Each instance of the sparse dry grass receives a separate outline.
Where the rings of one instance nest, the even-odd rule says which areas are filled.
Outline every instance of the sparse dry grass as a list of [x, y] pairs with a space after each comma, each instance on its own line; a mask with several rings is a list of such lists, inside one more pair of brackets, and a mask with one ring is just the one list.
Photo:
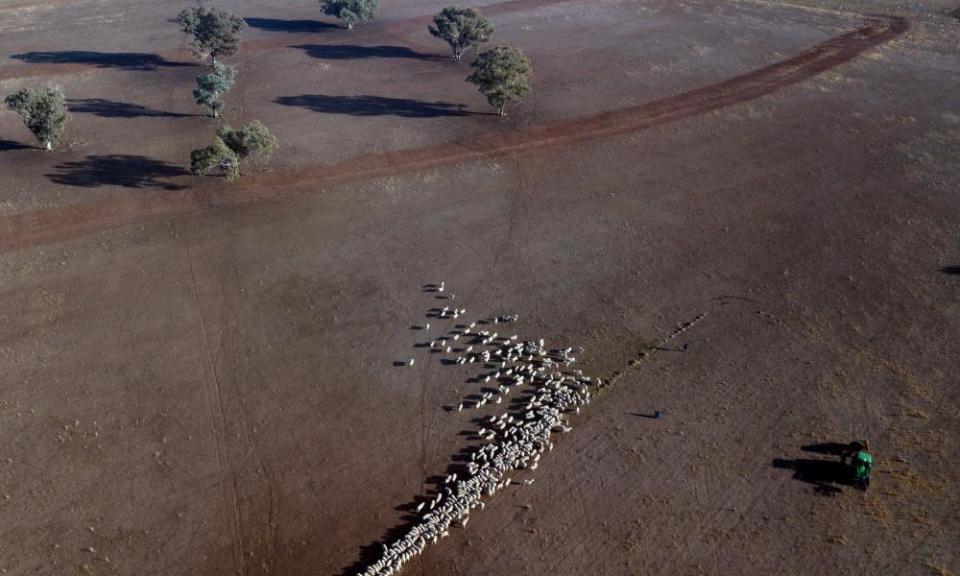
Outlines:
[[935, 526], [936, 522], [932, 519], [927, 511], [923, 509], [915, 511], [912, 515], [913, 522], [921, 526], [929, 528]]
[[888, 526], [888, 521], [890, 517], [890, 513], [883, 499], [873, 495], [868, 495], [865, 499], [865, 507], [868, 513], [879, 523], [884, 526]]
[[845, 545], [850, 544], [846, 536], [842, 534], [838, 535], [832, 535], [827, 538], [827, 542], [831, 544], [841, 545]]
[[951, 572], [947, 566], [943, 564], [936, 564], [931, 561], [928, 561], [925, 563], [925, 567], [931, 570], [931, 573], [937, 576], [953, 576], [953, 572]]
[[945, 482], [938, 478], [932, 478], [928, 476], [922, 475], [911, 469], [891, 471], [890, 475], [893, 480], [896, 487], [900, 488], [901, 492], [916, 495], [931, 495], [941, 493], [945, 487]]

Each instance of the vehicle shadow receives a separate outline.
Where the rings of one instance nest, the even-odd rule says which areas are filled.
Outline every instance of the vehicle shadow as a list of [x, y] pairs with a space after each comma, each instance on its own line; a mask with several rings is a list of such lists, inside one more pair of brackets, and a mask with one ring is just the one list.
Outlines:
[[851, 449], [851, 445], [847, 443], [829, 442], [817, 443], [802, 446], [801, 450], [807, 452], [837, 456], [842, 456], [849, 453]]
[[192, 117], [199, 115], [177, 113], [155, 110], [141, 105], [96, 98], [90, 99], [67, 99], [68, 109], [74, 113], [84, 113], [109, 118], [161, 117], [175, 118]]
[[319, 33], [333, 29], [340, 29], [340, 27], [332, 24], [315, 20], [289, 20], [266, 18], [249, 17], [244, 19], [250, 27], [273, 32], [304, 33]]
[[406, 47], [385, 45], [372, 46], [350, 45], [334, 45], [302, 44], [300, 45], [293, 45], [289, 47], [300, 49], [313, 58], [336, 60], [344, 60], [370, 58], [403, 58], [433, 61], [450, 60], [437, 55], [418, 52]]
[[191, 63], [170, 61], [156, 54], [140, 53], [111, 53], [91, 51], [50, 51], [48, 52], [29, 52], [11, 55], [11, 58], [34, 64], [85, 64], [103, 68], [115, 68], [127, 70], [153, 71], [160, 67], [180, 67], [195, 66]]
[[30, 148], [32, 147], [17, 142], [0, 139], [0, 152], [4, 151], [26, 149]]
[[158, 180], [188, 175], [188, 172], [175, 165], [142, 156], [114, 154], [116, 155], [89, 156], [83, 160], [63, 163], [55, 168], [60, 172], [46, 175], [54, 183], [70, 186], [93, 188], [106, 185], [130, 188], [158, 188], [166, 190], [179, 190], [185, 187]]
[[772, 463], [773, 467], [777, 468], [794, 470], [793, 478], [802, 481], [814, 484], [839, 484], [852, 485], [848, 478], [849, 474], [849, 468], [839, 461], [818, 459], [795, 459], [791, 460], [781, 459], [774, 459]]
[[397, 116], [409, 118], [429, 118], [447, 116], [466, 116], [472, 114], [464, 109], [464, 105], [444, 102], [427, 102], [417, 100], [364, 95], [350, 96], [301, 95], [276, 98], [275, 102], [285, 106], [301, 107], [315, 112], [356, 116]]
[[814, 485], [817, 493], [821, 495], [835, 495], [842, 492], [841, 486], [853, 486], [853, 480], [850, 467], [841, 460], [842, 456], [849, 454], [850, 443], [827, 442], [802, 446], [801, 449], [806, 452], [828, 455], [838, 457], [834, 459], [810, 459], [806, 458], [790, 459], [775, 458], [772, 462], [773, 468], [793, 470], [793, 479]]

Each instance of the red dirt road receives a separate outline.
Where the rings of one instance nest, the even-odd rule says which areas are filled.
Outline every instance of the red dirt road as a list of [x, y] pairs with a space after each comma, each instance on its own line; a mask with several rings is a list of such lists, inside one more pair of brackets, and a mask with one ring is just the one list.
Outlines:
[[[98, 203], [42, 210], [0, 218], [0, 251], [56, 241], [93, 231], [125, 226], [148, 218], [187, 214], [211, 206], [220, 206], [286, 196], [298, 192], [315, 192], [327, 186], [377, 178], [487, 158], [507, 155], [623, 134], [686, 118], [765, 96], [777, 90], [800, 82], [850, 61], [866, 51], [900, 36], [910, 28], [903, 18], [877, 19], [857, 30], [835, 37], [791, 58], [723, 82], [646, 104], [545, 125], [537, 125], [513, 132], [492, 132], [464, 141], [456, 141], [409, 150], [364, 155], [342, 163], [249, 176], [226, 191], [216, 184], [204, 188], [179, 192], [162, 192], [112, 199]], [[506, 2], [501, 10], [522, 8], [528, 1]]]

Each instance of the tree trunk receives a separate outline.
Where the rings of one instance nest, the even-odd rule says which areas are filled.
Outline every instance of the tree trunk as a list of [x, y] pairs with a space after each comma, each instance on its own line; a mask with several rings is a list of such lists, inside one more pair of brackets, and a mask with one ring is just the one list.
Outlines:
[[47, 141], [45, 144], [45, 148], [47, 151], [51, 151], [52, 149], [52, 143], [51, 141]]
[[505, 116], [505, 104], [503, 104], [499, 106], [498, 111], [498, 115], [502, 117]]

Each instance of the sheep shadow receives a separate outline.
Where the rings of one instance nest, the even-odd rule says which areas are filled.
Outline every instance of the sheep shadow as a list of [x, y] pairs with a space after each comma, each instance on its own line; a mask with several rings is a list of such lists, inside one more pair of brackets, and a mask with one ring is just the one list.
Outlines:
[[343, 569], [337, 576], [354, 576], [360, 573], [379, 559], [382, 555], [384, 542], [391, 542], [400, 539], [414, 524], [415, 517], [405, 516], [401, 519], [401, 523], [386, 532], [381, 540], [377, 540], [366, 546], [360, 547], [358, 560], [353, 564]]
[[939, 270], [943, 273], [949, 275], [960, 275], [960, 266], [944, 266]]
[[[394, 511], [402, 513], [396, 525], [386, 531], [380, 539], [359, 548], [358, 559], [352, 564], [342, 569], [337, 576], [353, 576], [360, 573], [382, 557], [384, 546], [391, 544], [401, 539], [417, 524], [421, 521], [421, 514], [426, 513], [430, 508], [418, 512], [416, 508], [422, 504], [428, 504], [435, 496], [441, 492], [445, 484], [445, 475], [434, 475], [427, 478], [424, 483], [427, 487], [424, 491], [416, 495], [408, 502], [395, 506]], [[445, 474], [457, 473], [461, 475], [466, 473], [471, 454], [478, 451], [479, 445], [471, 444], [463, 447], [451, 456], [451, 460], [446, 469]], [[472, 418], [472, 424], [482, 425], [482, 418]], [[473, 436], [472, 431], [461, 431], [458, 436]]]
[[74, 113], [91, 114], [101, 117], [108, 118], [162, 117], [171, 118], [181, 118], [198, 116], [194, 114], [185, 114], [154, 110], [141, 105], [96, 98], [89, 99], [71, 99], [67, 100], [69, 110]]
[[60, 51], [38, 52], [34, 51], [11, 55], [10, 58], [21, 60], [28, 63], [39, 64], [85, 64], [103, 68], [115, 68], [127, 70], [148, 71], [153, 71], [161, 67], [184, 67], [195, 66], [191, 63], [169, 61], [156, 54], [126, 52], [120, 53], [113, 53], [90, 51]]
[[302, 19], [290, 20], [267, 18], [248, 17], [244, 19], [250, 27], [272, 32], [303, 33], [319, 33], [331, 30], [340, 29], [340, 27], [332, 24], [315, 20], [306, 20]]
[[312, 58], [335, 60], [346, 60], [370, 58], [403, 58], [432, 61], [449, 60], [436, 55], [418, 52], [406, 47], [386, 45], [369, 46], [353, 45], [334, 45], [303, 44], [289, 46], [303, 51]]
[[185, 187], [161, 181], [163, 179], [188, 175], [188, 172], [175, 165], [142, 156], [114, 154], [115, 155], [89, 156], [82, 161], [67, 162], [55, 167], [60, 172], [46, 175], [54, 183], [70, 186], [92, 188], [103, 186], [116, 186], [128, 188], [158, 188], [166, 190], [179, 190]]
[[467, 116], [471, 112], [464, 110], [464, 105], [444, 102], [427, 102], [417, 100], [364, 95], [350, 96], [301, 95], [276, 98], [275, 102], [281, 105], [299, 107], [320, 113], [337, 114], [362, 117], [381, 116], [397, 116], [407, 118], [430, 118], [450, 116]]
[[[432, 475], [425, 480], [426, 489], [407, 502], [394, 506], [394, 511], [403, 513], [397, 525], [387, 531], [380, 539], [360, 548], [358, 560], [340, 572], [338, 576], [351, 576], [360, 573], [382, 557], [384, 547], [392, 544], [406, 535], [412, 527], [421, 521], [421, 517], [433, 508], [423, 508], [447, 487], [447, 477], [442, 475]], [[470, 464], [490, 439], [480, 436], [478, 428], [488, 428], [496, 436], [502, 438], [501, 433], [494, 429], [498, 419], [491, 414], [482, 414], [478, 412], [469, 418], [472, 427], [457, 432], [457, 437], [466, 442], [450, 459], [446, 467], [446, 474], [465, 475], [469, 473]], [[498, 378], [488, 382], [498, 368], [497, 363], [473, 362], [461, 366], [475, 374], [467, 378], [467, 383], [488, 383], [477, 390], [462, 397], [462, 401], [478, 404], [485, 394], [498, 393], [496, 385], [507, 378]], [[535, 396], [528, 382], [523, 389], [518, 389], [515, 395], [504, 402], [505, 408], [500, 417], [509, 416], [522, 421], [528, 408], [524, 405]], [[462, 323], [443, 327], [443, 333], [433, 340], [449, 342], [452, 335], [461, 335], [459, 343], [468, 346], [479, 346], [484, 338], [478, 333], [469, 333], [467, 328], [474, 328], [471, 324]], [[457, 362], [449, 358], [438, 358], [439, 364], [446, 366], [458, 366]], [[441, 308], [429, 308], [426, 316], [430, 318], [439, 317]], [[440, 287], [434, 284], [426, 284], [420, 287], [422, 292], [432, 292]], [[476, 324], [489, 324], [494, 318], [476, 320]], [[449, 412], [456, 411], [458, 407], [448, 406], [443, 409]], [[510, 340], [504, 339], [494, 347], [501, 346]], [[411, 328], [421, 330], [426, 328], [417, 324]], [[459, 352], [465, 352], [465, 348], [459, 348]], [[417, 342], [414, 347], [423, 347]]]

